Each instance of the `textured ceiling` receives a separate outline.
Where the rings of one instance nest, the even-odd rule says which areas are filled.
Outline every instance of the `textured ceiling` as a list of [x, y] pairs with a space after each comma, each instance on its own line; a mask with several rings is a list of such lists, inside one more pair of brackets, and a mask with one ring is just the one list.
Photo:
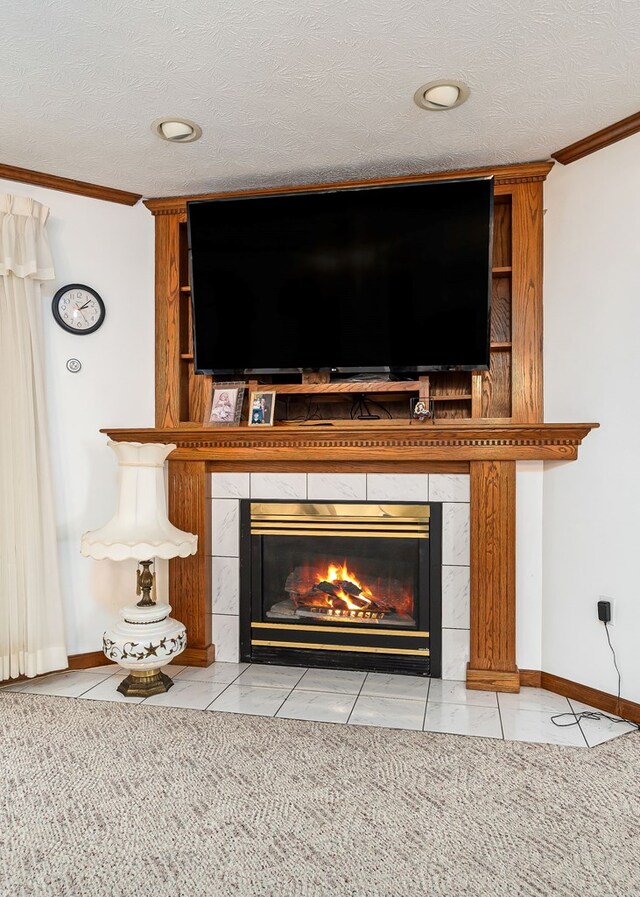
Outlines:
[[[640, 102], [640, 0], [283, 0], [22, 0], [4, 5], [0, 39], [0, 162], [144, 193], [149, 196], [351, 177], [404, 173], [544, 159], [555, 150], [638, 110]], [[467, 104], [443, 114], [420, 111], [411, 98], [422, 82], [449, 76], [471, 86]], [[191, 145], [170, 145], [151, 134], [150, 122], [163, 115], [187, 116], [202, 125], [203, 139]]]

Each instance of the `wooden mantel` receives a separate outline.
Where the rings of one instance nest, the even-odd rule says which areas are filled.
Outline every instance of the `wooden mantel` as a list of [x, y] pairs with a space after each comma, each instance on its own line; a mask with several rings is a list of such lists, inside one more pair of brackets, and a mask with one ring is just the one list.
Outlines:
[[155, 429], [101, 429], [113, 440], [124, 441], [175, 443], [177, 447], [169, 457], [169, 461], [223, 461], [318, 462], [355, 461], [396, 463], [400, 461], [457, 461], [576, 460], [580, 443], [597, 423], [551, 423], [525, 424], [504, 422], [459, 420], [432, 424], [407, 422], [352, 423], [342, 422], [266, 427], [241, 427]]
[[211, 536], [209, 472], [216, 470], [275, 470], [401, 472], [470, 472], [471, 554], [471, 610], [470, 661], [467, 674], [467, 687], [518, 692], [520, 684], [516, 661], [515, 624], [515, 462], [519, 460], [576, 460], [580, 443], [598, 423], [523, 424], [492, 420], [459, 421], [426, 424], [403, 422], [262, 427], [147, 429], [102, 429], [114, 441], [175, 443], [176, 448], [169, 457], [169, 509], [172, 523], [199, 536], [199, 548], [196, 556], [170, 561], [170, 593], [175, 615], [186, 624], [189, 646], [184, 656], [185, 663], [206, 666], [214, 660], [211, 625]]

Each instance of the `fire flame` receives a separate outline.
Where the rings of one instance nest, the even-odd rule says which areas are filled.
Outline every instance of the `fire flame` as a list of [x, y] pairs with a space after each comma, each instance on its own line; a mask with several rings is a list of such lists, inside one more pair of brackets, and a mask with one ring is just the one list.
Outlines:
[[[370, 605], [373, 600], [373, 596], [368, 587], [362, 585], [355, 574], [348, 570], [346, 559], [341, 566], [333, 564], [329, 564], [325, 574], [316, 574], [316, 580], [318, 583], [324, 581], [330, 582], [343, 581], [347, 581], [352, 583], [360, 590], [360, 595], [356, 596], [351, 595], [342, 589], [336, 592], [336, 597], [346, 604], [348, 610], [362, 610]], [[332, 601], [330, 600], [331, 606], [334, 606]]]

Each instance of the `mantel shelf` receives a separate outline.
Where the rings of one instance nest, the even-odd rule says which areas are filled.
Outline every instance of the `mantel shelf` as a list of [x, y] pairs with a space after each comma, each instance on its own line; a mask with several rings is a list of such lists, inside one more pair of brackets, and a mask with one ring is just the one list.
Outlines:
[[276, 461], [317, 462], [470, 461], [499, 460], [575, 460], [582, 441], [599, 423], [520, 424], [496, 421], [458, 421], [438, 423], [396, 422], [346, 422], [287, 425], [271, 427], [185, 427], [177, 429], [105, 429], [101, 431], [116, 441], [175, 443], [178, 448], [169, 456], [170, 460], [225, 461], [246, 462], [249, 469], [252, 462]]

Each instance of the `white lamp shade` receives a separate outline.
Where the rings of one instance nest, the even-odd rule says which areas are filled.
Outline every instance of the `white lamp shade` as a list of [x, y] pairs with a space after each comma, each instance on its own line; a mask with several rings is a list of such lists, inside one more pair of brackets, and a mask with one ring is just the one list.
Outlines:
[[176, 445], [109, 441], [109, 445], [118, 457], [118, 501], [115, 516], [101, 528], [84, 534], [81, 540], [81, 554], [87, 557], [116, 560], [135, 559], [139, 561], [155, 558], [167, 559], [192, 555], [197, 552], [197, 536], [178, 529], [168, 520], [163, 463]]

